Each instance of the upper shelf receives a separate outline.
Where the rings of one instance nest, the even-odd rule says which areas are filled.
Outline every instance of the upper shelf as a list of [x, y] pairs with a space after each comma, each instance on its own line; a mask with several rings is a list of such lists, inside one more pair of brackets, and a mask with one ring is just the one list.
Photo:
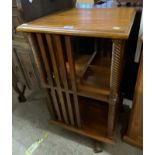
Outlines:
[[114, 38], [127, 39], [129, 36], [136, 12], [134, 8], [109, 8], [101, 9], [97, 8], [85, 9], [80, 9], [74, 8], [69, 10], [55, 13], [35, 20], [27, 23], [25, 23], [17, 27], [17, 31], [30, 32], [41, 32], [45, 33], [62, 34], [66, 35], [85, 36], [99, 37], [110, 38]]

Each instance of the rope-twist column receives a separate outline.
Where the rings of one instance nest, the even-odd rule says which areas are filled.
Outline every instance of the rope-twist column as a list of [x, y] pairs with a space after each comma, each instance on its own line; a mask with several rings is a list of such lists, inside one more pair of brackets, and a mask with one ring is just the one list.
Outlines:
[[113, 40], [113, 48], [112, 53], [111, 68], [110, 85], [110, 93], [109, 104], [108, 121], [108, 136], [111, 137], [113, 136], [113, 134], [115, 123], [116, 113], [117, 103], [119, 99], [120, 89], [121, 79], [122, 75], [123, 63], [123, 59], [124, 51], [125, 41], [123, 40]]

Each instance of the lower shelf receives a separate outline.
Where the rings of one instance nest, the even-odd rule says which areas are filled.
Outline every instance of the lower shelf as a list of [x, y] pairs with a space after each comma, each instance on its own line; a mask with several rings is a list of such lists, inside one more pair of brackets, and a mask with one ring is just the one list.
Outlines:
[[81, 115], [82, 126], [83, 128], [92, 132], [98, 134], [106, 136], [107, 132], [108, 110], [108, 103], [99, 101], [92, 99], [91, 99], [84, 97], [78, 97], [79, 102], [79, 106]]
[[142, 149], [143, 149], [143, 140], [141, 139], [136, 140], [129, 137], [130, 136], [125, 135], [123, 138], [124, 142], [125, 142], [136, 147], [138, 147]]
[[52, 120], [50, 120], [49, 123], [57, 125], [73, 132], [86, 136], [90, 138], [92, 138], [99, 141], [110, 144], [115, 144], [115, 140], [113, 139], [111, 139], [107, 137], [100, 134], [95, 133], [89, 130], [84, 128], [82, 129], [80, 129], [67, 125], [64, 123]]
[[[91, 99], [84, 97], [78, 96], [79, 108], [81, 116], [81, 120], [82, 128], [76, 128], [76, 125], [75, 127], [70, 125], [68, 125], [62, 122], [54, 120], [51, 120], [50, 122], [61, 126], [67, 129], [72, 131], [83, 135], [94, 139], [99, 141], [107, 143], [114, 144], [115, 140], [114, 139], [115, 136], [111, 137], [113, 138], [108, 137], [107, 132], [108, 111], [109, 107], [108, 103]], [[71, 97], [71, 102], [73, 102], [72, 99], [74, 97]], [[115, 135], [114, 133], [113, 135]]]

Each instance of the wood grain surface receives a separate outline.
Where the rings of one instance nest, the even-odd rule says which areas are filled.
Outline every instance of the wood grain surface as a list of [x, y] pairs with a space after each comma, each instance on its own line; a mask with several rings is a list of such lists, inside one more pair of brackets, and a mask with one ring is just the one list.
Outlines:
[[69, 35], [84, 36], [104, 37], [109, 38], [118, 38], [127, 39], [129, 35], [134, 19], [135, 14], [135, 10], [132, 8], [111, 8], [101, 9], [97, 8], [85, 9], [80, 9], [74, 8], [69, 10], [55, 13], [35, 20], [21, 25], [17, 28], [17, 31], [32, 32], [52, 33]]

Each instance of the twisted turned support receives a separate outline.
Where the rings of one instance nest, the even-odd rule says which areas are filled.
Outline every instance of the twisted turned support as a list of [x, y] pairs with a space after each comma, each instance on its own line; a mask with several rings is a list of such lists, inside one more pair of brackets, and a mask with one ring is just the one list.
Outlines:
[[110, 90], [111, 90], [110, 94], [109, 103], [108, 120], [108, 131], [107, 133], [109, 137], [111, 137], [113, 136], [113, 132], [115, 127], [116, 113], [118, 104], [116, 103], [119, 101], [120, 93], [120, 87], [122, 74], [123, 64], [123, 59], [124, 51], [125, 41], [123, 40], [113, 40], [113, 48], [112, 53], [111, 68], [110, 85]]

